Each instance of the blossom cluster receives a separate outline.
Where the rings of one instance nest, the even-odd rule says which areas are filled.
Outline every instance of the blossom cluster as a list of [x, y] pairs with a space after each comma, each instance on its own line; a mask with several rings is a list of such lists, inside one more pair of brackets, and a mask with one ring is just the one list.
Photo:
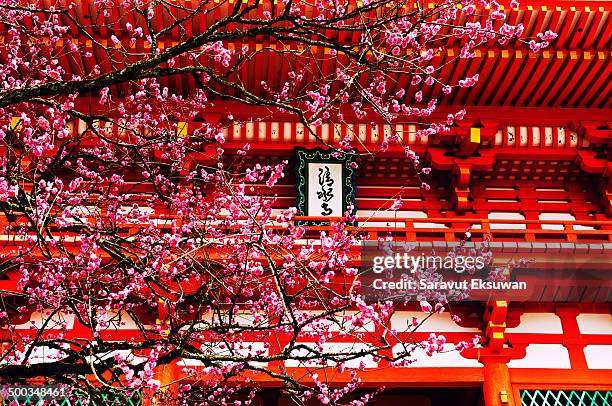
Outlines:
[[[0, 0], [0, 21], [7, 30], [0, 49], [4, 62], [0, 69], [0, 195], [3, 235], [12, 244], [0, 254], [2, 269], [9, 269], [19, 294], [0, 310], [0, 322], [16, 340], [2, 355], [11, 367], [27, 370], [42, 361], [35, 351], [54, 350], [51, 361], [61, 378], [90, 389], [81, 377], [91, 375], [106, 387], [123, 385], [130, 389], [163, 390], [159, 371], [167, 364], [180, 364], [197, 379], [198, 388], [178, 383], [185, 397], [234, 405], [238, 386], [253, 387], [253, 373], [287, 381], [287, 390], [302, 400], [315, 399], [324, 404], [338, 403], [357, 388], [367, 360], [385, 357], [386, 342], [363, 340], [368, 331], [383, 331], [386, 336], [412, 333], [422, 322], [414, 319], [404, 333], [389, 329], [393, 303], [368, 303], [361, 294], [353, 253], [362, 238], [352, 208], [322, 231], [306, 227], [279, 194], [291, 187], [287, 160], [271, 158], [263, 163], [252, 145], [234, 145], [226, 132], [230, 123], [239, 124], [232, 111], [220, 111], [217, 101], [223, 99], [261, 108], [249, 113], [248, 121], [264, 120], [269, 114], [291, 114], [304, 125], [308, 136], [317, 137], [317, 126], [332, 122], [417, 121], [416, 137], [430, 137], [447, 132], [467, 115], [462, 109], [438, 122], [433, 118], [443, 97], [478, 83], [478, 75], [452, 80], [440, 77], [440, 56], [451, 41], [462, 44], [458, 58], [475, 58], [477, 48], [495, 38], [504, 45], [523, 34], [523, 26], [510, 24], [498, 0], [437, 1], [431, 10], [414, 9], [400, 1], [368, 0], [353, 4], [325, 0], [283, 1], [272, 8], [225, 1], [187, 5], [136, 0], [95, 0], [90, 11], [78, 3], [54, 2], [43, 9], [21, 0]], [[261, 367], [274, 361], [314, 368], [333, 368], [348, 377], [346, 387], [334, 388], [310, 370], [310, 386], [288, 372]], [[379, 153], [396, 146], [411, 167], [425, 177], [432, 169], [396, 134], [382, 134]], [[363, 153], [363, 146], [350, 134], [333, 143], [318, 139], [337, 156]], [[251, 73], [273, 58], [281, 61], [274, 81], [251, 80]], [[432, 356], [446, 349], [444, 336], [435, 335], [417, 344]], [[527, 42], [534, 52], [546, 48], [557, 35], [548, 31]], [[446, 311], [444, 297], [420, 304], [425, 316]], [[40, 315], [44, 320], [25, 330], [16, 328], [24, 315]], [[335, 344], [348, 341], [360, 344], [359, 349], [331, 351]], [[388, 360], [398, 365], [411, 362], [412, 350]], [[468, 340], [457, 345], [458, 351], [477, 344]], [[401, 209], [401, 196], [394, 198], [391, 210]], [[351, 404], [364, 406], [369, 394]], [[63, 374], [66, 359], [74, 372]], [[344, 26], [356, 34], [348, 40]]]

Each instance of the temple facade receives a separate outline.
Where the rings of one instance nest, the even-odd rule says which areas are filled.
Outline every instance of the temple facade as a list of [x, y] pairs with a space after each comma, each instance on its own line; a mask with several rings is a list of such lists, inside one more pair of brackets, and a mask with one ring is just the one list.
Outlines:
[[[526, 0], [521, 11], [510, 11], [510, 20], [524, 23], [528, 34], [552, 29], [560, 34], [553, 47], [537, 54], [516, 48], [504, 49], [492, 44], [472, 59], [456, 59], [452, 45], [438, 54], [434, 62], [442, 66], [441, 78], [480, 74], [479, 84], [448, 96], [432, 94], [425, 97], [440, 97], [442, 104], [432, 121], [465, 107], [467, 116], [448, 133], [418, 138], [416, 125], [407, 122], [371, 123], [346, 114], [344, 123], [322, 123], [316, 130], [319, 138], [332, 144], [349, 135], [361, 151], [374, 150], [394, 133], [432, 168], [425, 189], [406, 160], [403, 149], [392, 144], [387, 151], [361, 159], [351, 178], [351, 198], [359, 218], [358, 226], [371, 242], [390, 237], [397, 242], [410, 242], [423, 249], [450, 250], [469, 233], [469, 242], [489, 241], [495, 264], [526, 258], [542, 270], [610, 272], [612, 256], [612, 130], [610, 50], [612, 2]], [[416, 363], [401, 368], [373, 359], [366, 360], [363, 388], [388, 388], [375, 402], [382, 405], [398, 402], [423, 406], [453, 405], [494, 406], [612, 405], [612, 313], [610, 305], [610, 278], [596, 285], [575, 287], [571, 279], [554, 280], [526, 300], [484, 300], [452, 304], [462, 320], [455, 323], [447, 313], [434, 315], [415, 336], [424, 339], [432, 332], [445, 335], [449, 345], [481, 335], [481, 345], [463, 351], [443, 353], [433, 357], [416, 353]], [[288, 175], [274, 187], [276, 211], [299, 205], [300, 199], [314, 198], [306, 186], [299, 188], [298, 150], [313, 151], [322, 144], [288, 113], [252, 121], [253, 117], [266, 117], [266, 109], [243, 106], [231, 101], [217, 100], [203, 118], [217, 121], [231, 112], [235, 122], [224, 126], [226, 155], [236, 154], [247, 142], [251, 147], [246, 160], [253, 163], [289, 161]], [[337, 215], [344, 202], [331, 201], [317, 214], [304, 200], [298, 220], [313, 223], [307, 227], [314, 231], [328, 229], [324, 217]], [[271, 80], [287, 67], [280, 61], [265, 60], [247, 79], [255, 83]], [[420, 311], [416, 305], [401, 305], [390, 320], [391, 327], [404, 325]], [[262, 392], [257, 401], [266, 406], [286, 405], [288, 400], [272, 388]], [[181, 365], [164, 369], [162, 381], [179, 378]], [[177, 133], [190, 134], [199, 123], [177, 122]], [[2, 291], [16, 290], [17, 276], [0, 281]], [[172, 78], [167, 84], [189, 90], [190, 80]], [[194, 154], [188, 158], [193, 165], [206, 164], [206, 154]], [[33, 313], [15, 328], [27, 330], [38, 315]], [[402, 200], [401, 210], [386, 212], [399, 192]], [[128, 338], [135, 325], [122, 325], [116, 333]], [[344, 180], [345, 173], [330, 171], [328, 179]], [[322, 70], [334, 70], [333, 60], [326, 58]], [[77, 102], [95, 105], [93, 99], [82, 98]], [[85, 123], [72, 122], [75, 131]]]

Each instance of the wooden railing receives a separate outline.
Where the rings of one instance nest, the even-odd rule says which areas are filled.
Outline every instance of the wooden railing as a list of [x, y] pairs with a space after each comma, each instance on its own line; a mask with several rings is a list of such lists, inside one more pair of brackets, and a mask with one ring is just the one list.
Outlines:
[[[612, 242], [612, 220], [599, 221], [585, 220], [519, 220], [468, 218], [418, 218], [373, 217], [359, 219], [358, 225], [350, 227], [368, 234], [368, 239], [375, 239], [389, 235], [397, 239], [410, 241], [425, 240], [437, 240], [454, 241], [468, 237], [474, 240], [481, 240], [486, 237], [494, 241], [505, 241], [528, 242], [536, 241], [549, 242], [590, 242], [597, 243]], [[332, 221], [340, 219], [333, 218], [297, 216], [294, 220], [303, 222], [328, 220]], [[307, 227], [311, 231], [321, 231], [330, 229], [329, 225]]]
[[[371, 217], [367, 218], [359, 218], [357, 223], [347, 228], [366, 236], [368, 240], [391, 237], [400, 241], [456, 241], [468, 238], [474, 241], [489, 239], [493, 241], [536, 242], [568, 242], [601, 243], [612, 242], [612, 220], [595, 221], [591, 220], [519, 220], [447, 217], [449, 218], [408, 218], [386, 217]], [[330, 222], [340, 221], [338, 217], [295, 216], [291, 224], [303, 224], [307, 229], [304, 239], [317, 237], [320, 231], [331, 231]], [[151, 216], [152, 220], [157, 222], [157, 228], [162, 230], [171, 228], [173, 219], [180, 225], [180, 218], [168, 215], [166, 216]], [[130, 223], [118, 225], [119, 234], [131, 235], [137, 233], [140, 228], [149, 224]], [[0, 243], [4, 245], [19, 244], [20, 239], [11, 234], [1, 234]], [[68, 231], [56, 230], [56, 234], [77, 239], [78, 233]], [[263, 226], [269, 229], [282, 229], [283, 225], [275, 221], [270, 221]], [[7, 220], [0, 215], [0, 226], [7, 226]], [[329, 223], [322, 225], [310, 225], [310, 222], [321, 222], [322, 220]], [[208, 220], [202, 227], [214, 226]]]

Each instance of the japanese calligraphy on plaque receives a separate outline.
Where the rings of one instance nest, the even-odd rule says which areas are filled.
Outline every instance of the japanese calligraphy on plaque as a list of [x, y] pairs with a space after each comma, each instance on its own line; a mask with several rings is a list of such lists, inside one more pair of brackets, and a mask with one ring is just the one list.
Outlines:
[[338, 217], [343, 215], [342, 195], [342, 164], [338, 163], [307, 163], [309, 173], [308, 186], [310, 193], [307, 210], [308, 216], [336, 216]]
[[[296, 173], [297, 205], [300, 215], [312, 217], [342, 217], [349, 206], [354, 208], [355, 187], [354, 182], [355, 172], [350, 164], [351, 160], [347, 157], [333, 157], [332, 152], [318, 148], [310, 150], [301, 148], [296, 148]], [[328, 223], [325, 221], [318, 220], [305, 222], [312, 225]]]

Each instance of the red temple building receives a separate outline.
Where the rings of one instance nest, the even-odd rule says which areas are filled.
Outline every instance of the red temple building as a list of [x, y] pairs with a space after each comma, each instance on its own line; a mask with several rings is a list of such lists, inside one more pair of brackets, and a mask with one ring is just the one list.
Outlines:
[[[449, 95], [429, 94], [442, 100], [437, 119], [465, 107], [468, 113], [465, 120], [448, 134], [417, 138], [415, 125], [398, 122], [373, 126], [354, 118], [342, 124], [326, 123], [316, 129], [324, 141], [338, 141], [348, 133], [364, 147], [375, 146], [394, 130], [431, 166], [430, 190], [423, 190], [398, 147], [361, 162], [354, 181], [358, 222], [371, 241], [391, 235], [397, 241], [412, 241], [422, 248], [449, 249], [469, 231], [474, 243], [490, 237], [495, 262], [503, 263], [513, 258], [529, 258], [541, 269], [576, 268], [586, 263], [609, 273], [612, 254], [612, 71], [610, 67], [612, 27], [612, 1], [573, 1], [525, 0], [520, 11], [510, 10], [510, 21], [524, 23], [527, 36], [549, 29], [560, 33], [552, 47], [536, 54], [514, 47], [504, 49], [492, 44], [471, 59], [455, 59], [457, 48], [450, 46], [434, 57], [437, 65], [444, 66], [440, 76], [457, 78], [479, 73], [479, 85]], [[445, 335], [449, 343], [471, 339], [476, 333], [484, 337], [481, 347], [420, 358], [410, 367], [393, 367], [369, 359], [364, 374], [364, 388], [386, 386], [387, 390], [375, 402], [381, 404], [488, 406], [612, 405], [612, 313], [610, 305], [610, 278], [597, 287], [575, 288], [571, 282], [551, 283], [540, 290], [538, 301], [491, 300], [456, 304], [455, 311], [464, 316], [458, 324], [447, 314], [434, 315], [418, 334], [427, 337], [431, 331]], [[252, 145], [248, 158], [254, 163], [287, 161], [295, 165], [295, 147], [310, 149], [320, 146], [291, 115], [276, 115], [262, 121], [250, 121], [266, 112], [219, 99], [205, 117], [215, 121], [231, 111], [237, 124], [226, 127], [224, 148], [233, 154], [247, 142]], [[276, 60], [266, 58], [243, 79], [257, 88], [262, 81], [273, 83], [287, 68], [281, 57]], [[274, 189], [278, 196], [276, 210], [296, 205], [296, 177], [292, 170]], [[402, 325], [419, 310], [408, 306], [397, 311], [389, 323]], [[167, 84], [188, 92], [192, 82], [186, 78], [171, 78]], [[391, 205], [402, 188], [403, 207], [397, 212], [377, 212]], [[262, 395], [261, 403], [270, 406], [287, 403], [283, 397]], [[188, 135], [198, 123], [178, 123], [178, 131]], [[2, 291], [15, 288], [10, 278], [0, 284]], [[162, 373], [170, 379], [180, 374], [179, 367]], [[334, 71], [333, 61], [326, 59], [321, 69]], [[94, 99], [82, 98], [78, 102], [95, 104]], [[129, 334], [130, 324], [122, 327], [121, 334]], [[312, 230], [324, 230], [327, 225], [316, 225]], [[92, 32], [104, 40], [104, 32]], [[28, 319], [19, 328], [28, 329]]]

